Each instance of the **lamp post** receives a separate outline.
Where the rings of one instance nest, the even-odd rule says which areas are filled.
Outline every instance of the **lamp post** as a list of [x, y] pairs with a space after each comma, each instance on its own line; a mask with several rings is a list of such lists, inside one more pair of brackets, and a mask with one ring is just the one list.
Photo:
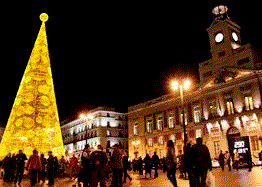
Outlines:
[[190, 86], [190, 81], [188, 80], [184, 80], [179, 82], [175, 80], [175, 81], [172, 82], [172, 87], [174, 90], [178, 90], [179, 88], [180, 94], [181, 103], [182, 111], [182, 123], [184, 134], [184, 147], [186, 146], [187, 140], [187, 134], [185, 121], [185, 117], [184, 102], [184, 90], [188, 90]]

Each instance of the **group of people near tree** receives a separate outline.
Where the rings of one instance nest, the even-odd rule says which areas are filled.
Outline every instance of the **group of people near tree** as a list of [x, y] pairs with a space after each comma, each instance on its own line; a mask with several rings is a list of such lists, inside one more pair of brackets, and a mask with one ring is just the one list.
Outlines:
[[[46, 159], [44, 154], [39, 155], [38, 151], [37, 150], [33, 150], [33, 154], [28, 158], [27, 157], [23, 152], [22, 150], [19, 150], [18, 154], [13, 154], [12, 156], [10, 152], [2, 161], [2, 167], [4, 170], [4, 182], [12, 182], [16, 185], [17, 183], [20, 187], [23, 178], [24, 172], [24, 170], [28, 171], [31, 186], [35, 186], [36, 184], [41, 182], [45, 183], [45, 179], [47, 178], [48, 179], [48, 183], [49, 187], [54, 185], [54, 180], [58, 173], [58, 168], [60, 163], [61, 167], [66, 162], [64, 158], [61, 158], [58, 163], [58, 158], [53, 156], [52, 151], [48, 151], [48, 159], [47, 157]], [[64, 172], [64, 170], [63, 169], [59, 170]]]
[[[95, 151], [91, 152], [89, 144], [87, 144], [78, 159], [74, 154], [68, 163], [63, 157], [59, 160], [55, 157], [53, 155], [51, 151], [48, 152], [48, 158], [46, 159], [44, 155], [39, 156], [38, 151], [34, 150], [26, 163], [27, 158], [21, 149], [17, 155], [11, 156], [11, 154], [7, 155], [3, 161], [2, 166], [5, 172], [4, 177], [5, 182], [12, 181], [15, 183], [21, 184], [23, 174], [25, 169], [29, 172], [31, 187], [42, 181], [44, 184], [46, 177], [50, 186], [54, 185], [54, 180], [58, 173], [62, 173], [61, 176], [65, 174], [66, 165], [69, 164], [69, 168], [71, 169], [70, 178], [75, 179], [79, 182], [83, 183], [84, 187], [97, 187], [99, 182], [101, 187], [106, 187], [106, 179], [108, 181], [112, 172], [112, 179], [111, 186], [114, 187], [122, 186], [123, 181], [125, 183], [127, 178], [131, 181], [132, 179], [128, 173], [128, 171], [131, 167], [128, 160], [128, 156], [126, 152], [119, 148], [118, 144], [114, 145], [112, 154], [103, 151], [103, 148], [100, 144]], [[206, 182], [207, 171], [212, 169], [210, 154], [208, 148], [202, 144], [202, 138], [197, 138], [196, 144], [192, 146], [189, 141], [184, 148], [184, 153], [183, 157], [184, 163], [184, 170], [188, 175], [191, 187], [197, 187], [204, 186]], [[175, 187], [177, 186], [176, 171], [178, 166], [173, 141], [169, 140], [167, 143], [167, 153], [163, 163], [156, 153], [151, 157], [147, 154], [145, 158], [142, 161], [142, 167], [133, 165], [133, 169], [143, 175], [143, 165], [144, 163], [145, 176], [150, 175], [153, 167], [154, 169], [154, 178], [158, 178], [158, 170], [161, 165], [165, 167], [162, 168], [167, 171], [167, 177]], [[63, 172], [56, 172], [61, 170]]]
[[4, 170], [4, 182], [12, 182], [16, 184], [21, 185], [22, 178], [25, 170], [27, 170], [30, 178], [30, 182], [31, 186], [35, 186], [36, 184], [41, 182], [45, 183], [46, 178], [49, 186], [54, 186], [55, 179], [58, 175], [63, 177], [67, 169], [70, 178], [74, 181], [82, 182], [85, 187], [97, 187], [99, 182], [101, 187], [106, 187], [106, 180], [109, 180], [112, 172], [112, 177], [111, 186], [113, 187], [122, 186], [122, 183], [125, 183], [127, 178], [131, 181], [132, 179], [127, 171], [130, 167], [128, 159], [127, 152], [120, 149], [118, 144], [114, 145], [112, 155], [110, 152], [109, 154], [103, 151], [103, 148], [100, 144], [95, 151], [91, 152], [89, 144], [87, 144], [84, 149], [79, 158], [76, 157], [74, 153], [68, 162], [64, 157], [64, 156], [59, 160], [53, 155], [51, 151], [48, 152], [48, 159], [45, 158], [44, 154], [39, 155], [38, 150], [33, 150], [33, 153], [28, 159], [21, 149], [17, 155], [13, 154], [13, 157], [10, 153], [3, 159], [2, 163], [2, 167]]
[[131, 181], [132, 179], [127, 172], [130, 167], [128, 160], [127, 152], [126, 152], [119, 148], [119, 145], [117, 144], [114, 145], [112, 154], [104, 152], [102, 146], [98, 145], [97, 149], [91, 153], [88, 143], [85, 147], [81, 156], [81, 166], [79, 176], [79, 182], [83, 182], [84, 187], [90, 186], [91, 187], [96, 187], [100, 181], [100, 187], [106, 187], [106, 180], [109, 180], [110, 173], [112, 173], [112, 177], [111, 186], [114, 187], [122, 186], [123, 183], [125, 183], [127, 178]]

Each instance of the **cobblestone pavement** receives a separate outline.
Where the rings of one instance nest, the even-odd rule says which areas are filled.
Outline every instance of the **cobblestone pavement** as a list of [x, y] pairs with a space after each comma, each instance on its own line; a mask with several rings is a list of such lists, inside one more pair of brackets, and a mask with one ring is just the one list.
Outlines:
[[253, 167], [252, 171], [250, 172], [249, 173], [248, 169], [241, 169], [238, 171], [228, 171], [226, 167], [224, 172], [220, 168], [214, 169], [212, 171], [213, 175], [214, 174], [216, 182], [216, 187], [262, 187], [262, 167], [260, 166], [258, 167]]
[[[219, 168], [211, 170], [215, 177], [216, 187], [262, 187], [262, 167], [254, 167], [250, 173], [247, 169], [241, 169], [238, 171], [228, 171], [225, 167], [225, 171], [223, 171]], [[130, 182], [127, 178], [127, 183], [122, 186], [125, 187], [172, 187], [172, 185], [167, 178], [166, 174], [159, 170], [159, 177], [155, 179], [151, 178], [149, 179], [145, 179], [144, 176], [141, 176], [136, 173], [130, 172], [130, 176], [134, 179]], [[77, 182], [70, 181], [66, 178], [67, 179], [62, 179], [56, 180], [55, 187], [72, 187]], [[180, 179], [177, 176], [178, 187], [189, 187], [189, 181]], [[13, 184], [5, 183], [0, 179], [0, 187], [9, 187], [14, 186]], [[22, 183], [21, 187], [30, 187], [29, 180], [25, 178]], [[36, 187], [47, 187], [47, 184], [40, 184]], [[107, 186], [109, 186], [109, 182], [108, 184]]]

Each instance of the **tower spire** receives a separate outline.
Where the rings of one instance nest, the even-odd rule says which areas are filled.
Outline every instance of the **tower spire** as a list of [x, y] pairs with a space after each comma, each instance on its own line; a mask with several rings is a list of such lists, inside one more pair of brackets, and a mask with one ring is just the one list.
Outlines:
[[10, 152], [17, 153], [19, 149], [22, 149], [26, 155], [31, 155], [33, 150], [36, 149], [47, 156], [47, 151], [52, 151], [55, 155], [60, 156], [64, 155], [64, 151], [56, 101], [53, 82], [46, 34], [45, 23], [48, 19], [47, 13], [43, 13], [39, 16], [42, 23], [30, 57], [17, 93], [5, 130], [0, 146], [0, 159]]

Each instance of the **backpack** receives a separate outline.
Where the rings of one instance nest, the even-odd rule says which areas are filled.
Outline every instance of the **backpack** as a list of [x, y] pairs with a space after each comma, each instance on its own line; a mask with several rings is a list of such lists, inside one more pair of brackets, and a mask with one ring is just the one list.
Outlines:
[[90, 161], [91, 165], [94, 166], [98, 166], [102, 164], [105, 164], [107, 161], [105, 157], [105, 153], [101, 151], [95, 151], [91, 154]]

